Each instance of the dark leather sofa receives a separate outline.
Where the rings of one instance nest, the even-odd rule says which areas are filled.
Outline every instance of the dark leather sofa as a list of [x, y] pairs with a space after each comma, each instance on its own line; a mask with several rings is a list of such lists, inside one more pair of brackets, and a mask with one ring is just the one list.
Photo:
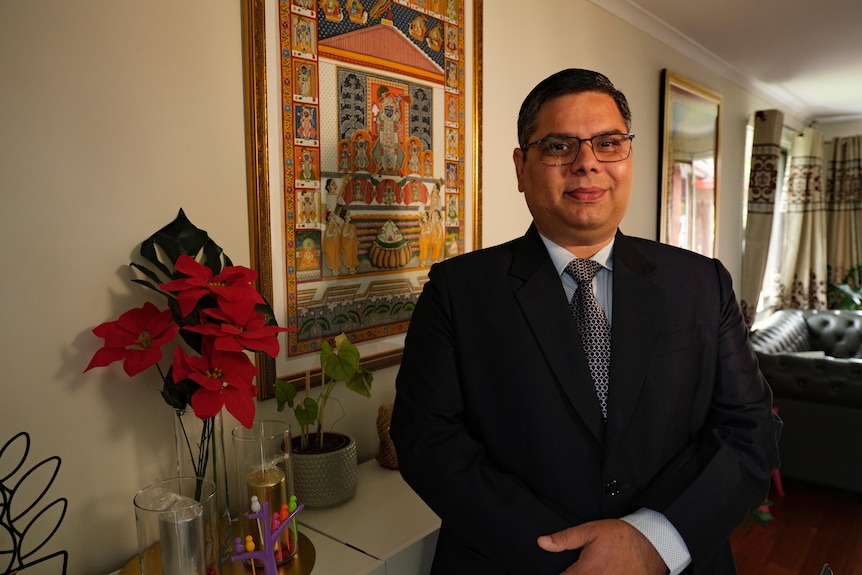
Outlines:
[[780, 310], [751, 332], [751, 342], [759, 360], [761, 370], [773, 390], [775, 404], [784, 423], [780, 443], [782, 476], [852, 491], [862, 500], [862, 312], [839, 310]]

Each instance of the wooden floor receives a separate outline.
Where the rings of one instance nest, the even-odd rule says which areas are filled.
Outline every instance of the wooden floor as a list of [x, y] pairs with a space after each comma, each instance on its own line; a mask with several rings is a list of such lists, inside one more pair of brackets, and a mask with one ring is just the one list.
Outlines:
[[768, 498], [775, 504], [770, 508], [775, 520], [768, 522], [766, 530], [755, 524], [750, 527], [739, 527], [731, 538], [739, 575], [818, 575], [824, 563], [828, 563], [836, 575], [862, 575], [862, 505], [855, 494], [821, 487], [785, 478], [783, 482], [785, 495], [781, 497], [773, 489]]

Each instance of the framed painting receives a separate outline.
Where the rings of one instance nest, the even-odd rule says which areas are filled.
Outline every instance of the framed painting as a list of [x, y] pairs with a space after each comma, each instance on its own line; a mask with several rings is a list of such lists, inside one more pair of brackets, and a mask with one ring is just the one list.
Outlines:
[[344, 332], [358, 347], [366, 367], [373, 370], [400, 363], [404, 335], [431, 264], [479, 247], [481, 212], [481, 0], [247, 0], [243, 5], [248, 183], [252, 265], [259, 271], [259, 289], [272, 305], [278, 325], [291, 327], [278, 359], [259, 359], [260, 399], [273, 397], [275, 378], [319, 383], [319, 344]]
[[662, 73], [662, 121], [659, 219], [660, 225], [660, 241], [711, 257], [716, 256], [717, 234], [717, 219], [719, 192], [721, 95], [665, 69]]

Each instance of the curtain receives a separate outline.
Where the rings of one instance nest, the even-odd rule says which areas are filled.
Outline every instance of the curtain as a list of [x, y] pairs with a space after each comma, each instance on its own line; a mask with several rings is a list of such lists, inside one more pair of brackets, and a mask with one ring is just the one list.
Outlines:
[[749, 327], [753, 324], [763, 282], [769, 250], [778, 185], [781, 139], [784, 115], [780, 110], [766, 110], [755, 113], [755, 120], [748, 191], [747, 212], [743, 249], [740, 302], [745, 320]]
[[826, 309], [827, 270], [826, 197], [821, 183], [823, 143], [822, 133], [810, 126], [796, 137], [792, 147], [787, 181], [785, 187], [786, 201], [783, 206], [785, 213], [784, 253], [779, 271], [780, 282], [779, 289], [781, 308]]
[[827, 249], [829, 282], [847, 284], [855, 288], [862, 287], [862, 231], [862, 135], [843, 138], [837, 138], [824, 145], [826, 198], [829, 208], [827, 216], [828, 224]]

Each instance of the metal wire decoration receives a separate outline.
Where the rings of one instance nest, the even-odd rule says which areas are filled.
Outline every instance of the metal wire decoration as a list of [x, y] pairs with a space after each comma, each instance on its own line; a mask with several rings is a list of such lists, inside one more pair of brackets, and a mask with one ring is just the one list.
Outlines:
[[57, 531], [65, 515], [68, 503], [67, 498], [59, 498], [38, 509], [57, 476], [61, 462], [58, 456], [48, 457], [27, 470], [23, 469], [30, 450], [30, 435], [22, 431], [7, 441], [0, 451], [0, 566], [3, 575], [14, 575], [36, 565], [51, 561], [51, 568], [62, 568], [54, 572], [65, 574], [69, 555], [64, 549], [38, 558], [38, 553]]

